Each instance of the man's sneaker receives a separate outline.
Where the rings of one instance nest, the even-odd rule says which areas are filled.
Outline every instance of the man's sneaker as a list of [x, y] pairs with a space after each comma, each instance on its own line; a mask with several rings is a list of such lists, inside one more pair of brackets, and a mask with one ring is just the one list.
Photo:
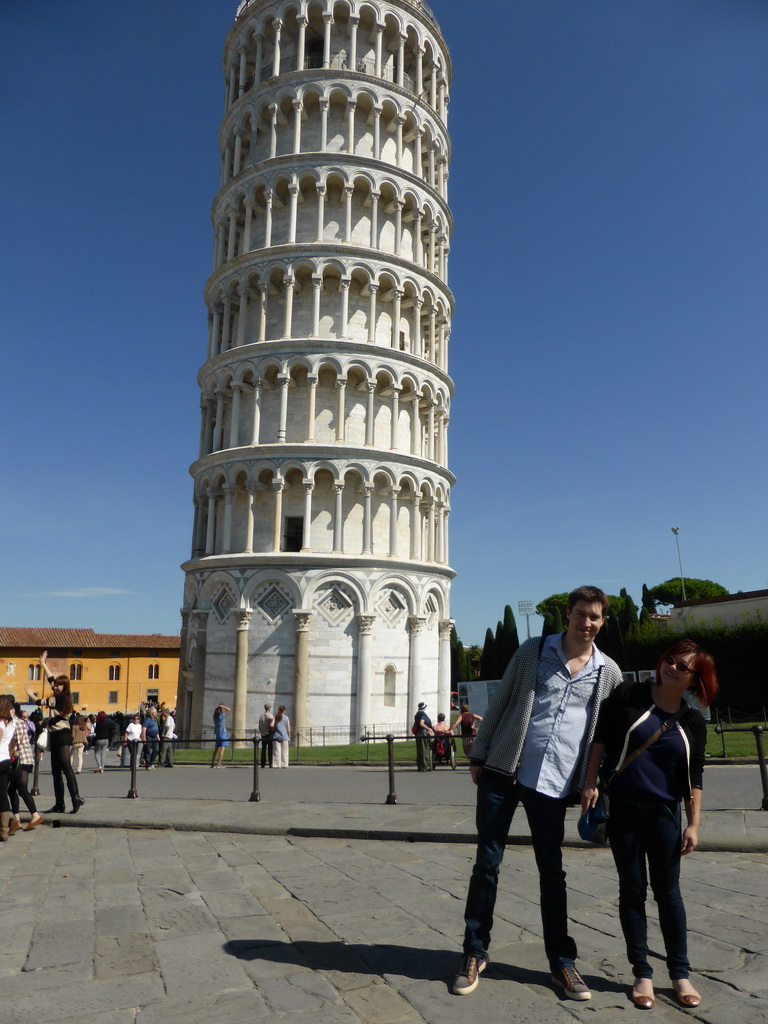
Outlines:
[[462, 962], [462, 966], [453, 983], [453, 991], [455, 994], [464, 995], [471, 993], [477, 987], [480, 975], [487, 965], [488, 961], [487, 957], [482, 958], [471, 954], [466, 954]]
[[552, 973], [551, 978], [553, 984], [563, 989], [566, 996], [574, 1000], [591, 1000], [591, 993], [581, 976], [573, 964], [559, 965], [557, 971]]

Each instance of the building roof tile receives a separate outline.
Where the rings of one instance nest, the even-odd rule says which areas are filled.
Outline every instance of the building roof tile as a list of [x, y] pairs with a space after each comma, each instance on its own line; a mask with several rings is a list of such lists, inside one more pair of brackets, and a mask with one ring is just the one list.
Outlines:
[[25, 647], [38, 649], [73, 648], [80, 648], [179, 649], [181, 637], [158, 634], [97, 634], [90, 628], [28, 627], [0, 627], [0, 648], [14, 648]]

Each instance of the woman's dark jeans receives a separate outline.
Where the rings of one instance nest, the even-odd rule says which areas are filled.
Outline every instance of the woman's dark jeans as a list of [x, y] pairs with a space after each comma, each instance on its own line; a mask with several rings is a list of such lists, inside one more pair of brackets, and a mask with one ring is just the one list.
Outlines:
[[649, 880], [658, 908], [660, 926], [666, 950], [669, 975], [672, 980], [688, 978], [690, 967], [687, 952], [687, 927], [685, 910], [679, 886], [681, 850], [681, 830], [680, 805], [656, 801], [623, 802], [615, 798], [611, 802], [608, 829], [610, 843], [619, 876], [619, 913], [629, 961], [637, 978], [652, 978], [653, 971], [648, 959], [646, 904], [647, 889]]
[[64, 798], [64, 778], [72, 801], [73, 809], [77, 806], [79, 798], [79, 792], [75, 775], [71, 762], [71, 750], [70, 745], [50, 746], [50, 761], [55, 797], [55, 807], [63, 811], [65, 807]]
[[27, 764], [20, 764], [15, 772], [12, 772], [9, 778], [8, 792], [11, 806], [11, 810], [14, 816], [18, 815], [20, 806], [18, 797], [22, 799], [31, 814], [36, 814], [36, 804], [28, 789], [28, 782], [30, 774], [33, 770], [33, 765]]

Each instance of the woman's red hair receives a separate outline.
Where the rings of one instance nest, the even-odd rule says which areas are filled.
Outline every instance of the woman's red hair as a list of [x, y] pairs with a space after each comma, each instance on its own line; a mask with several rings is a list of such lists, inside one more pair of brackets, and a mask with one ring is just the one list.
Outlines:
[[717, 693], [718, 685], [714, 661], [711, 655], [693, 641], [689, 639], [683, 639], [670, 646], [659, 658], [656, 667], [656, 683], [660, 683], [660, 669], [665, 658], [692, 655], [691, 666], [695, 673], [695, 679], [689, 688], [702, 705], [709, 706]]

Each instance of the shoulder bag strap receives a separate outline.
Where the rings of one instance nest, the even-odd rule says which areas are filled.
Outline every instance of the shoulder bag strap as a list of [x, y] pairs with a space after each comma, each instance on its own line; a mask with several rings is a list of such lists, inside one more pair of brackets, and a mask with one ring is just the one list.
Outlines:
[[679, 710], [662, 724], [660, 728], [653, 734], [641, 745], [625, 757], [620, 765], [616, 768], [612, 774], [612, 778], [619, 774], [652, 745], [661, 735], [675, 724], [688, 710], [688, 705], [684, 704]]

